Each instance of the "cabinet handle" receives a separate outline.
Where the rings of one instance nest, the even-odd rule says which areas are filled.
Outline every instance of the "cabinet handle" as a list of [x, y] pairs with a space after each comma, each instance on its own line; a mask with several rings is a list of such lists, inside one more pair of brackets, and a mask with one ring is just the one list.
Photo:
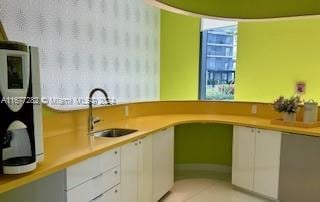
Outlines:
[[118, 151], [115, 151], [114, 154], [117, 155], [118, 153]]
[[92, 201], [95, 201], [100, 198], [104, 196], [104, 194], [100, 194], [100, 195], [93, 199]]
[[117, 170], [113, 173], [118, 174], [118, 171]]
[[117, 191], [119, 190], [115, 189], [115, 193], [119, 192]]
[[137, 146], [139, 144], [137, 142], [133, 145]]
[[139, 141], [139, 144], [141, 144], [141, 141]]
[[251, 129], [251, 132], [254, 132], [254, 129]]
[[96, 179], [102, 176], [104, 173], [102, 173], [98, 175], [92, 178], [92, 179]]
[[260, 134], [260, 130], [259, 130], [256, 132]]

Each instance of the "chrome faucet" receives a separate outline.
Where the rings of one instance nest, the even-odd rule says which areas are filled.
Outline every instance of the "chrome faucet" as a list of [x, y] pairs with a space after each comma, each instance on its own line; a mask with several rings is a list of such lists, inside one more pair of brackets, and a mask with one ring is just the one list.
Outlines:
[[102, 120], [98, 117], [93, 117], [92, 103], [92, 99], [95, 92], [99, 91], [103, 93], [106, 99], [108, 105], [110, 105], [111, 104], [109, 100], [108, 95], [103, 89], [99, 88], [96, 88], [92, 90], [89, 95], [89, 109], [88, 126], [88, 131], [89, 135], [91, 134], [94, 128], [95, 124], [99, 123]]

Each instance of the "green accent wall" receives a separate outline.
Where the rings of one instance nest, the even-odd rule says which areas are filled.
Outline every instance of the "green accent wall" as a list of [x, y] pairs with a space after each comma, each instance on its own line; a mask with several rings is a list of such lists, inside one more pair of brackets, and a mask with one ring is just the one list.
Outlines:
[[291, 96], [295, 94], [295, 85], [297, 81], [302, 81], [306, 82], [306, 93], [304, 97], [307, 100], [311, 98], [320, 102], [320, 81], [319, 77], [320, 73], [320, 57], [319, 53], [320, 43], [320, 18], [315, 19], [303, 19], [262, 22], [243, 22], [239, 23], [238, 40], [238, 49], [235, 92], [235, 99], [239, 101], [248, 101], [271, 102], [280, 95]]
[[194, 13], [210, 16], [232, 18], [254, 19], [279, 17], [290, 16], [320, 14], [320, 5], [318, 0], [275, 0], [259, 0], [255, 1], [249, 0], [202, 0], [157, 0], [170, 6]]
[[[200, 38], [200, 18], [191, 17], [175, 14], [165, 11], [161, 11], [161, 59], [160, 94], [161, 100], [198, 100], [199, 72], [199, 60]], [[228, 125], [212, 124], [186, 124], [175, 127], [175, 164], [182, 164], [200, 163], [204, 164], [217, 164], [231, 166], [232, 126]]]
[[161, 57], [160, 80], [160, 94], [161, 100], [194, 100], [198, 98], [199, 68], [199, 57], [200, 23], [200, 18], [188, 17], [172, 13], [165, 11], [161, 11]]
[[[320, 58], [319, 54], [320, 42], [320, 16], [319, 18], [252, 22], [240, 22], [238, 33], [238, 48], [235, 93], [235, 100], [244, 101], [271, 102], [280, 95], [291, 96], [295, 94], [295, 82], [302, 81], [306, 83], [306, 94], [302, 97], [306, 100], [313, 99], [320, 102], [320, 78]], [[199, 35], [200, 31], [198, 27], [199, 19], [191, 17], [168, 13], [163, 11], [161, 15], [161, 100], [176, 99], [197, 99], [198, 93], [198, 82], [193, 82], [184, 87], [185, 83], [192, 77], [192, 81], [198, 80], [199, 58]], [[227, 165], [231, 165], [232, 126], [213, 124], [201, 125], [195, 124], [187, 124], [176, 127], [176, 163], [209, 163]], [[186, 42], [191, 44], [189, 49]]]
[[232, 136], [233, 130], [232, 126], [228, 125], [216, 124], [208, 124], [196, 123], [194, 124], [186, 124], [180, 125], [175, 127], [175, 163], [178, 164], [200, 163], [209, 164], [216, 164], [230, 166], [232, 163]]

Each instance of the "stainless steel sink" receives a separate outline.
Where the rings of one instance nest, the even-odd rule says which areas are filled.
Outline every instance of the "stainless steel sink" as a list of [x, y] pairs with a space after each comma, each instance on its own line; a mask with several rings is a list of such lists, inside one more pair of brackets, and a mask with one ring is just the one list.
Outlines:
[[119, 137], [131, 134], [132, 133], [137, 132], [137, 130], [133, 129], [129, 129], [115, 128], [111, 128], [113, 129], [108, 129], [101, 131], [93, 133], [93, 136], [98, 137]]

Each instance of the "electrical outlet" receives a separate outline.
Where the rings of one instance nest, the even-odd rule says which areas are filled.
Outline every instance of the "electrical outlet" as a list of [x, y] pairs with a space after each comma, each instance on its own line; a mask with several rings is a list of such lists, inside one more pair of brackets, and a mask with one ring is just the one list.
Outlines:
[[127, 105], [125, 107], [124, 113], [126, 117], [129, 116], [129, 109]]
[[257, 105], [255, 104], [254, 103], [251, 107], [251, 112], [252, 114], [256, 114], [257, 112]]

